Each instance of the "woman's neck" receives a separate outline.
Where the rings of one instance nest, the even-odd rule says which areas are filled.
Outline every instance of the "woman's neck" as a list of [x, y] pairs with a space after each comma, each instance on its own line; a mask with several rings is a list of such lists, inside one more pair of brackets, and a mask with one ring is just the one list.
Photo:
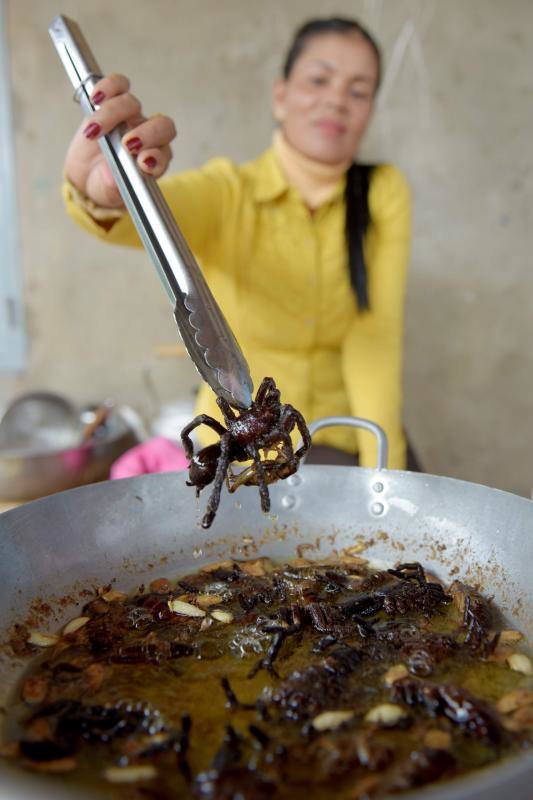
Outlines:
[[273, 144], [275, 153], [281, 168], [290, 185], [294, 187], [300, 194], [305, 202], [311, 209], [315, 209], [329, 200], [338, 184], [345, 174], [351, 163], [344, 163], [332, 165], [317, 161], [306, 156], [289, 144], [281, 129], [274, 131]]

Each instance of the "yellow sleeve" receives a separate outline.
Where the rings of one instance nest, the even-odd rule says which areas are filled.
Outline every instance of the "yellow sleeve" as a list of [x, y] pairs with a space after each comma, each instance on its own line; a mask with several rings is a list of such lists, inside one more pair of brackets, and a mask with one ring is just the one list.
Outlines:
[[[158, 183], [165, 198], [186, 239], [195, 253], [200, 257], [205, 256], [211, 244], [217, 241], [225, 214], [238, 180], [238, 170], [228, 159], [218, 158], [210, 161], [202, 169], [162, 177]], [[62, 192], [67, 212], [71, 218], [85, 230], [100, 239], [112, 244], [140, 247], [141, 243], [128, 212], [99, 208], [82, 196], [68, 180], [63, 183]]]
[[[389, 468], [405, 469], [406, 449], [402, 425], [402, 372], [404, 299], [411, 234], [411, 204], [409, 188], [403, 174], [391, 165], [381, 165], [374, 170], [369, 191], [369, 207], [372, 223], [365, 238], [365, 259], [367, 267], [370, 309], [359, 313], [350, 328], [343, 344], [342, 361], [343, 374], [352, 414], [370, 419], [382, 426], [387, 434], [389, 443]], [[357, 433], [361, 466], [376, 466], [376, 446], [374, 436], [364, 431]]]

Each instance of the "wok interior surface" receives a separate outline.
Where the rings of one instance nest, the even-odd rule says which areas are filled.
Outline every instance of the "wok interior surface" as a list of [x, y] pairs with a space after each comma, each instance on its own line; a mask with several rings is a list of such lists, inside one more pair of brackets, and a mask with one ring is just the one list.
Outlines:
[[[0, 606], [6, 631], [15, 621], [23, 621], [31, 608], [34, 616], [43, 611], [39, 601], [50, 601], [55, 613], [42, 615], [40, 630], [56, 630], [63, 620], [73, 617], [86, 600], [78, 595], [81, 589], [113, 582], [116, 587], [128, 591], [156, 577], [175, 577], [223, 557], [248, 558], [265, 554], [278, 561], [300, 555], [313, 559], [361, 542], [367, 546], [362, 554], [378, 566], [416, 559], [446, 582], [456, 578], [479, 585], [505, 614], [506, 623], [533, 639], [533, 588], [529, 573], [532, 554], [533, 501], [474, 484], [428, 475], [338, 467], [305, 466], [292, 478], [271, 488], [272, 512], [267, 517], [261, 513], [255, 489], [241, 490], [235, 499], [225, 493], [214, 526], [206, 532], [199, 525], [205, 500], [197, 503], [182, 474], [153, 475], [93, 485], [55, 495], [3, 514], [0, 518]], [[503, 792], [512, 791], [515, 800], [531, 798], [533, 759], [526, 755], [462, 780], [403, 796], [451, 800], [466, 798], [501, 799]], [[3, 798], [62, 797], [61, 780], [22, 773], [1, 760], [0, 775]], [[3, 656], [0, 665], [0, 704], [5, 703], [26, 664]], [[81, 788], [78, 797], [88, 796]]]

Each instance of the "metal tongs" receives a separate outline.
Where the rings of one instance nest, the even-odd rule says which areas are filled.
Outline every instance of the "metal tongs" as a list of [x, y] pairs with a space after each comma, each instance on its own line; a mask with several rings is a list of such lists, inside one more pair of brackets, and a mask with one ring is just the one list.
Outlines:
[[[155, 179], [142, 173], [121, 140], [128, 127], [122, 124], [105, 136], [100, 137], [99, 143], [142, 241], [152, 260], [174, 307], [174, 316], [185, 347], [203, 379], [208, 383], [217, 395], [224, 398], [233, 406], [240, 409], [250, 408], [252, 400], [253, 386], [248, 365], [232, 332], [209, 288], [190, 249], [157, 185]], [[75, 98], [88, 115], [94, 111], [90, 98], [95, 85], [102, 78], [102, 73], [78, 25], [64, 16], [58, 16], [48, 30], [75, 91]]]

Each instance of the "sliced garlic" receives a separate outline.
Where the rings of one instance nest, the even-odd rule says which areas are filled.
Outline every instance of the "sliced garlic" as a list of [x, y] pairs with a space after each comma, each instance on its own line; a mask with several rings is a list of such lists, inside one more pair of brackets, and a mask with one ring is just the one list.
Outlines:
[[178, 598], [173, 598], [179, 600], [183, 602], [189, 602], [197, 596], [193, 593], [184, 593], [186, 594], [181, 594], [176, 597]]
[[7, 758], [13, 758], [18, 756], [20, 751], [18, 742], [10, 742], [8, 743], [0, 744], [0, 757]]
[[424, 739], [425, 746], [437, 750], [447, 750], [451, 749], [452, 743], [452, 737], [449, 732], [438, 729], [431, 729], [426, 732]]
[[192, 604], [176, 599], [168, 600], [168, 607], [172, 612], [186, 616], [197, 617], [206, 617], [206, 611]]
[[408, 716], [406, 711], [399, 705], [388, 703], [383, 703], [371, 709], [365, 716], [365, 722], [381, 724], [387, 726], [392, 726]]
[[519, 732], [533, 728], [533, 706], [529, 705], [518, 709], [513, 714], [503, 717], [502, 724], [505, 729], [512, 732]]
[[514, 653], [507, 657], [507, 662], [512, 670], [528, 675], [533, 675], [533, 666], [529, 657], [524, 654], [518, 653]]
[[343, 723], [353, 718], [355, 712], [347, 710], [345, 711], [340, 710], [336, 711], [327, 711], [320, 714], [312, 720], [312, 725], [315, 730], [319, 731], [332, 730], [338, 728]]
[[358, 556], [348, 555], [342, 555], [339, 560], [342, 565], [346, 567], [357, 567], [362, 566], [368, 564], [368, 559], [363, 558]]
[[48, 773], [59, 774], [73, 771], [76, 767], [77, 763], [75, 759], [71, 757], [66, 757], [64, 758], [48, 761], [25, 761], [24, 766], [32, 770], [42, 773]]
[[199, 594], [194, 598], [197, 604], [202, 607], [208, 607], [212, 605], [217, 605], [223, 602], [223, 598], [221, 595], [213, 594]]
[[390, 687], [397, 681], [402, 679], [408, 676], [408, 669], [402, 662], [393, 666], [384, 674], [383, 679], [386, 685]]
[[49, 686], [48, 680], [46, 678], [37, 676], [27, 678], [23, 685], [21, 692], [21, 696], [26, 703], [33, 704], [37, 704], [43, 702], [48, 692]]
[[202, 566], [200, 569], [201, 572], [206, 572], [208, 573], [213, 572], [219, 569], [227, 569], [231, 570], [234, 566], [234, 561], [229, 559], [221, 561]]
[[305, 568], [312, 565], [314, 563], [310, 560], [302, 557], [292, 559], [290, 563], [292, 567], [299, 568]]
[[505, 630], [500, 632], [498, 644], [515, 644], [523, 639], [523, 635], [520, 631], [512, 630]]
[[363, 541], [354, 545], [347, 547], [342, 550], [342, 553], [348, 556], [354, 556], [368, 548], [369, 544]]
[[511, 713], [519, 708], [531, 705], [533, 705], [533, 693], [531, 690], [524, 688], [517, 688], [503, 695], [496, 703], [496, 707], [499, 712], [503, 714]]
[[90, 617], [85, 616], [81, 616], [73, 619], [64, 626], [62, 633], [66, 636], [75, 632], [85, 625], [90, 619]]
[[119, 590], [112, 589], [101, 596], [108, 603], [120, 600], [126, 599], [127, 595]]
[[271, 571], [272, 567], [271, 559], [265, 557], [261, 557], [256, 559], [248, 561], [239, 562], [239, 568], [248, 575], [256, 577], [264, 577], [268, 571]]
[[115, 783], [132, 783], [152, 779], [157, 776], [157, 771], [153, 765], [132, 765], [124, 767], [108, 767], [104, 772], [104, 778], [110, 782]]
[[86, 668], [84, 673], [88, 689], [92, 692], [96, 692], [100, 689], [104, 679], [106, 671], [104, 665], [94, 662], [96, 663], [91, 664]]
[[232, 622], [234, 618], [233, 614], [231, 612], [221, 609], [216, 609], [211, 612], [211, 616], [216, 620], [222, 623], [226, 623], [227, 624]]
[[47, 647], [55, 645], [59, 640], [59, 635], [43, 632], [35, 631], [31, 631], [29, 636], [27, 640], [29, 644], [35, 645], [41, 647]]
[[149, 585], [149, 591], [160, 594], [166, 594], [170, 592], [173, 588], [169, 580], [165, 578], [160, 578], [152, 581]]

